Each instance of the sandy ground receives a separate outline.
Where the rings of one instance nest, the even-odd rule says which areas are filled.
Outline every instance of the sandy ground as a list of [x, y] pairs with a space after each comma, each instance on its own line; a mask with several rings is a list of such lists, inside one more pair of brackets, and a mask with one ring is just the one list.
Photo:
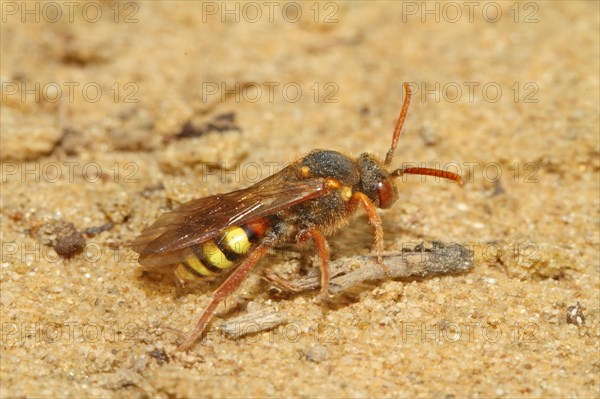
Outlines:
[[[2, 110], [1, 115], [2, 203], [1, 318], [2, 322], [1, 397], [256, 397], [260, 396], [345, 397], [594, 397], [600, 396], [599, 303], [599, 5], [592, 1], [434, 3], [388, 1], [291, 3], [151, 2], [28, 3], [1, 1]], [[324, 310], [316, 299], [317, 291], [281, 297], [261, 276], [266, 269], [290, 278], [308, 267], [295, 254], [273, 254], [226, 304], [203, 341], [184, 354], [174, 353], [179, 331], [189, 331], [210, 297], [211, 285], [183, 293], [170, 279], [143, 273], [126, 244], [161, 213], [184, 201], [248, 186], [315, 148], [332, 148], [356, 155], [366, 150], [384, 156], [402, 100], [404, 81], [412, 83], [415, 92], [394, 165], [409, 162], [460, 170], [467, 183], [463, 186], [413, 176], [399, 183], [400, 199], [392, 209], [382, 212], [387, 252], [420, 242], [459, 243], [474, 249], [474, 269], [466, 274], [366, 284], [338, 298]], [[362, 214], [330, 240], [336, 260], [372, 252], [372, 231]], [[287, 322], [260, 333], [232, 339], [221, 331], [220, 324], [254, 309], [285, 313]], [[194, 137], [174, 137], [181, 132], [196, 132]]]

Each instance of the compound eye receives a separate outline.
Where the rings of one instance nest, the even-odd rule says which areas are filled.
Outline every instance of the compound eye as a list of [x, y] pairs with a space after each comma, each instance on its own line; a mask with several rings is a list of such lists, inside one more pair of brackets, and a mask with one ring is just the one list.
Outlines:
[[388, 180], [382, 180], [377, 185], [376, 193], [378, 197], [379, 203], [379, 207], [383, 209], [390, 208], [396, 200], [396, 193], [395, 186]]

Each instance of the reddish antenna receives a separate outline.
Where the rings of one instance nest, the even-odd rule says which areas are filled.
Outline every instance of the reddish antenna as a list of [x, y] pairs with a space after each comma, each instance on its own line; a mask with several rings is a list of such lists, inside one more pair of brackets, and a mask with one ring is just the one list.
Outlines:
[[408, 110], [410, 103], [411, 94], [411, 90], [409, 84], [405, 82], [403, 85], [405, 90], [405, 96], [402, 108], [394, 130], [392, 142], [391, 146], [388, 152], [387, 152], [384, 164], [388, 167], [391, 163], [393, 158], [394, 152], [397, 146], [398, 141], [401, 135], [402, 128], [407, 115]]
[[412, 167], [410, 168], [401, 168], [394, 170], [391, 174], [392, 177], [396, 177], [401, 176], [405, 174], [422, 175], [430, 176], [439, 177], [457, 182], [461, 187], [463, 184], [462, 177], [455, 173], [448, 171], [438, 169], [418, 167]]
[[[384, 164], [388, 166], [391, 164], [396, 147], [401, 134], [404, 122], [406, 118], [412, 93], [409, 84], [405, 82], [403, 84], [405, 91], [405, 96], [402, 108], [397, 121], [393, 135], [392, 143], [390, 148], [386, 155]], [[455, 173], [438, 169], [417, 167], [412, 167], [410, 168], [399, 168], [391, 173], [391, 177], [398, 177], [405, 174], [424, 175], [438, 177], [454, 181], [461, 185], [463, 184], [461, 176]]]

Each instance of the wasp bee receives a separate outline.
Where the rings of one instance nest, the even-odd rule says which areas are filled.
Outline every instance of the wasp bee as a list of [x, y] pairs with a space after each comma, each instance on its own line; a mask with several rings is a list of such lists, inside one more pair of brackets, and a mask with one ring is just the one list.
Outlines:
[[320, 260], [321, 284], [321, 296], [327, 296], [329, 286], [329, 263], [330, 250], [325, 236], [331, 234], [361, 206], [375, 230], [375, 246], [380, 264], [383, 247], [383, 230], [377, 208], [386, 209], [393, 205], [398, 195], [394, 179], [406, 174], [436, 176], [462, 183], [460, 175], [443, 170], [413, 167], [388, 170], [409, 108], [411, 94], [409, 85], [405, 83], [405, 99], [393, 135], [391, 146], [383, 161], [368, 152], [353, 158], [336, 151], [317, 149], [271, 176], [245, 189], [193, 200], [183, 204], [174, 210], [163, 214], [134, 240], [133, 247], [139, 254], [139, 264], [148, 269], [160, 269], [170, 266], [175, 267], [175, 274], [181, 279], [199, 278], [227, 274], [226, 279], [214, 293], [210, 302], [190, 335], [178, 349], [187, 350], [202, 334], [219, 304], [236, 289], [261, 258], [271, 249], [292, 242], [303, 244], [313, 240]]

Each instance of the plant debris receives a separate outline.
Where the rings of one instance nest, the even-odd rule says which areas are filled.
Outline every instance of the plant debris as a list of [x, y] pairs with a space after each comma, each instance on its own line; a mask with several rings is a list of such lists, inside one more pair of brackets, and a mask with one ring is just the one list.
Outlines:
[[[363, 282], [385, 279], [419, 278], [468, 272], [473, 269], [473, 252], [462, 245], [456, 244], [446, 244], [434, 241], [428, 246], [422, 243], [411, 249], [404, 249], [400, 252], [382, 254], [383, 267], [377, 261], [376, 255], [369, 255], [340, 259], [330, 263], [330, 293], [334, 295], [347, 291], [351, 288]], [[269, 271], [266, 272], [266, 279], [283, 291], [295, 293], [316, 289], [320, 287], [320, 273], [318, 268], [314, 268], [307, 276], [299, 277], [288, 281]]]
[[221, 329], [228, 336], [235, 339], [246, 335], [268, 330], [270, 330], [277, 326], [287, 322], [287, 316], [271, 309], [263, 309], [234, 318], [227, 321], [222, 324]]
[[216, 116], [210, 121], [197, 126], [190, 121], [188, 121], [182, 126], [181, 131], [164, 139], [165, 142], [187, 138], [200, 137], [211, 132], [215, 131], [220, 133], [233, 130], [241, 132], [241, 128], [235, 122], [235, 112], [228, 112]]

